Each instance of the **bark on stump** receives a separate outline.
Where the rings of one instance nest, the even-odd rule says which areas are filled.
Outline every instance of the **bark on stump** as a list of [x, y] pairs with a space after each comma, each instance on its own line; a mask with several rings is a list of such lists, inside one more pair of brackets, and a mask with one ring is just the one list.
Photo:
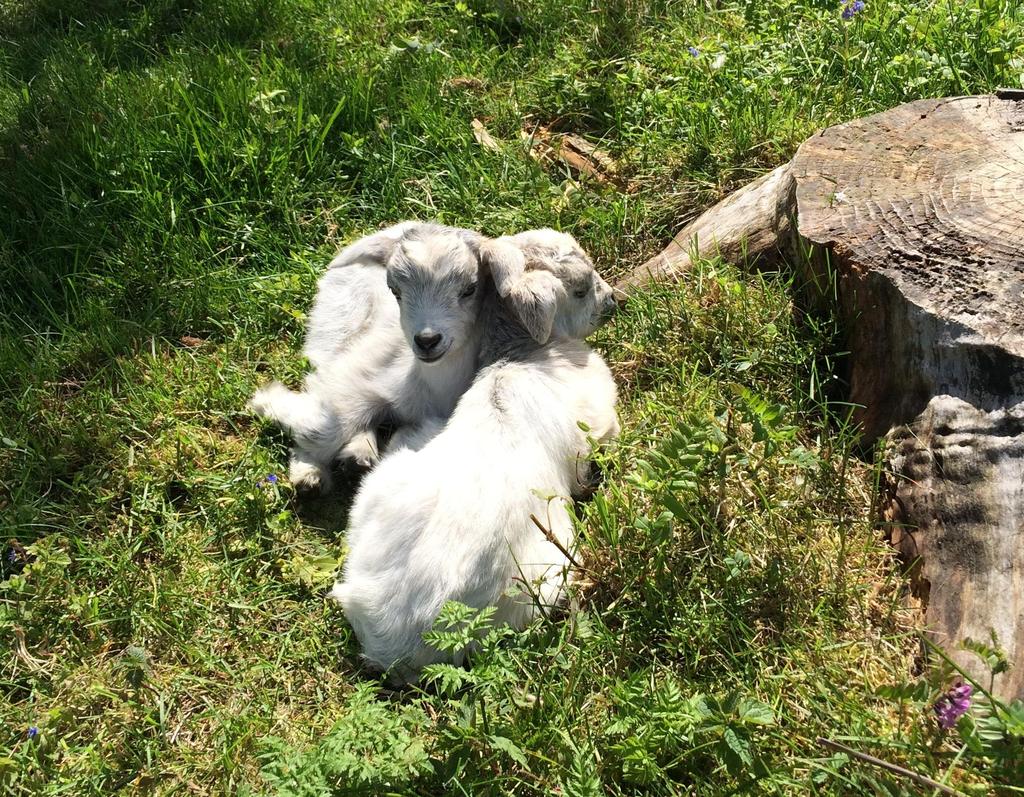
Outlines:
[[996, 680], [997, 694], [1024, 698], [1024, 101], [987, 96], [920, 101], [828, 129], [805, 142], [791, 162], [732, 195], [682, 230], [670, 246], [619, 283], [627, 291], [653, 279], [672, 278], [687, 270], [691, 253], [767, 265], [784, 258], [805, 268], [807, 277], [823, 286], [834, 284], [850, 353], [850, 400], [864, 407], [855, 414], [867, 443], [886, 436], [888, 465], [895, 475], [887, 515], [892, 523], [892, 540], [908, 562], [914, 562], [913, 581], [931, 637], [965, 668], [985, 678], [978, 657], [959, 648], [965, 638], [988, 642], [993, 630], [1016, 666]]

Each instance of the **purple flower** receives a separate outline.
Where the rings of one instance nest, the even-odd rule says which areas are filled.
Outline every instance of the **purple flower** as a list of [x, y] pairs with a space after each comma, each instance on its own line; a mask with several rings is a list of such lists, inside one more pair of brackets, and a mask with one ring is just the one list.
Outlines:
[[972, 687], [968, 684], [961, 684], [952, 688], [936, 702], [933, 708], [941, 728], [948, 730], [954, 727], [958, 719], [969, 710], [971, 703]]
[[694, 57], [698, 57], [700, 55], [700, 51], [697, 47], [693, 46], [688, 46], [687, 50], [690, 55]]
[[279, 480], [277, 475], [273, 473], [269, 473], [261, 480], [261, 484], [267, 485], [268, 484], [276, 484]]
[[18, 557], [16, 549], [12, 547], [8, 550], [6, 557], [9, 563], [15, 563]]
[[34, 738], [38, 735], [39, 731], [38, 726], [30, 726], [27, 731], [27, 737], [30, 739]]
[[844, 20], [850, 20], [858, 13], [864, 10], [866, 6], [864, 0], [843, 0], [843, 7], [841, 15]]

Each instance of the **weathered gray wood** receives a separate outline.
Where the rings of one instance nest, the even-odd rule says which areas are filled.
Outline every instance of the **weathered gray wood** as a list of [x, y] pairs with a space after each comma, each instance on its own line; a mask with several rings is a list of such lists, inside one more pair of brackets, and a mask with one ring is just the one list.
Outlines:
[[790, 165], [786, 164], [744, 186], [684, 227], [664, 250], [633, 271], [618, 283], [617, 287], [625, 292], [651, 281], [676, 278], [690, 267], [692, 253], [702, 258], [718, 256], [727, 261], [771, 265], [790, 252], [792, 231], [791, 224], [795, 185], [790, 172]]
[[[1017, 667], [996, 680], [996, 693], [1024, 697], [1024, 102], [993, 97], [968, 97], [916, 102], [823, 131], [802, 144], [793, 161], [711, 209], [685, 228], [666, 250], [621, 283], [628, 290], [649, 279], [675, 277], [689, 266], [688, 252], [713, 253], [738, 261], [745, 251], [758, 261], [815, 248], [815, 256], [793, 258], [818, 284], [835, 284], [850, 353], [850, 399], [863, 407], [855, 415], [867, 443], [885, 437], [892, 480], [887, 509], [894, 542], [914, 568], [914, 583], [930, 634], [964, 666], [983, 676], [976, 657], [958, 649], [965, 638], [987, 641], [993, 629]], [[787, 222], [796, 217], [796, 235]]]
[[891, 431], [889, 465], [896, 478], [889, 481], [886, 515], [892, 523], [892, 540], [911, 567], [914, 589], [934, 638], [963, 667], [985, 677], [975, 654], [960, 649], [955, 643], [966, 638], [989, 643], [992, 630], [1018, 665], [997, 679], [997, 692], [1018, 697], [1024, 693], [1024, 670], [1020, 657], [1024, 649], [1024, 613], [1020, 612], [1024, 575], [1024, 526], [1021, 521], [1021, 508], [1024, 504], [1024, 402], [1008, 408], [987, 411], [950, 395], [935, 396], [915, 421]]

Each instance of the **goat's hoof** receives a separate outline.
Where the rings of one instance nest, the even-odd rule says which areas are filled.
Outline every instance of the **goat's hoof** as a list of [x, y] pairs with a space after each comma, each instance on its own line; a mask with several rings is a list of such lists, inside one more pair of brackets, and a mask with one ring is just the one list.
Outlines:
[[354, 460], [355, 464], [359, 467], [367, 470], [372, 468], [380, 461], [375, 457], [365, 456], [363, 457], [359, 457]]
[[271, 419], [275, 419], [274, 405], [279, 400], [282, 393], [290, 392], [280, 382], [273, 382], [256, 390], [254, 394], [247, 404], [249, 410], [260, 417]]
[[293, 463], [290, 468], [289, 479], [299, 493], [325, 495], [331, 491], [332, 485], [332, 479], [329, 471], [325, 468], [303, 463]]
[[246, 405], [247, 409], [252, 413], [260, 417], [267, 418], [270, 416], [267, 398], [258, 392]]
[[366, 470], [372, 469], [379, 462], [380, 458], [376, 445], [366, 440], [361, 441], [352, 441], [341, 450], [341, 460], [350, 462], [358, 468]]

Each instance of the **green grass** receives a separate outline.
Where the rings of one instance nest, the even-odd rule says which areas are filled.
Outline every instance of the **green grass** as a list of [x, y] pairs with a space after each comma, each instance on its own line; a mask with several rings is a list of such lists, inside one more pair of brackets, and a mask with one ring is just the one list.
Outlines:
[[[805, 319], [794, 307], [792, 278], [703, 262], [679, 284], [639, 294], [597, 341], [620, 379], [624, 435], [600, 494], [581, 513], [584, 574], [569, 617], [542, 622], [520, 634], [491, 632], [471, 671], [437, 668], [429, 691], [392, 696], [358, 666], [356, 641], [322, 590], [344, 553], [344, 495], [308, 502], [262, 479], [284, 468], [287, 442], [246, 415], [245, 400], [269, 376], [298, 378], [303, 317], [318, 275], [339, 244], [402, 217], [432, 218], [497, 234], [544, 225], [572, 231], [611, 278], [655, 253], [687, 217], [784, 160], [815, 129], [910, 100], [1022, 84], [1024, 15], [1015, 2], [875, 2], [848, 24], [830, 2], [427, 2], [272, 0], [78, 2], [0, 0], [0, 530], [5, 541], [0, 600], [2, 636], [0, 782], [11, 795], [208, 794], [915, 794], [918, 786], [820, 748], [816, 735], [834, 737], [974, 794], [1020, 792], [1022, 728], [982, 742], [974, 719], [943, 736], [928, 715], [943, 673], [915, 686], [921, 655], [911, 616], [900, 607], [906, 587], [876, 529], [872, 509], [878, 472], [843, 420], [837, 335], [828, 319]], [[531, 160], [519, 130], [539, 121], [599, 142], [622, 166], [636, 190], [623, 194]], [[498, 153], [477, 145], [469, 124], [478, 117], [502, 144]]]

